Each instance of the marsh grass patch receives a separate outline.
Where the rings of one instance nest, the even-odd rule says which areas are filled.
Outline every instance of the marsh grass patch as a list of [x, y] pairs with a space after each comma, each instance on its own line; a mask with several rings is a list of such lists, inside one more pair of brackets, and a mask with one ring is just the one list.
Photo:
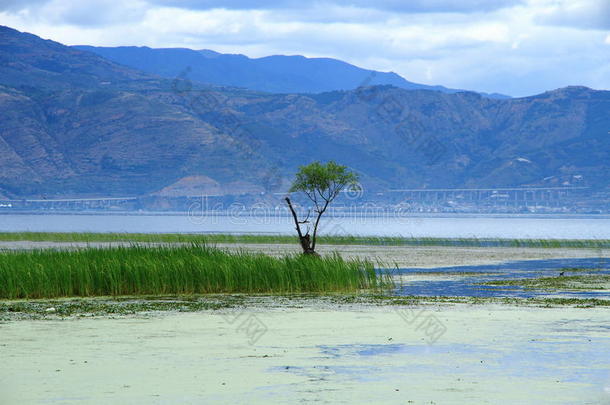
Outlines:
[[197, 243], [178, 246], [129, 246], [67, 250], [8, 251], [0, 253], [0, 299], [106, 296], [128, 296], [227, 293], [255, 293], [350, 292], [369, 289], [389, 288], [393, 285], [390, 277], [377, 270], [370, 261], [357, 259], [345, 260], [338, 254], [321, 258], [295, 254], [281, 257], [272, 257], [261, 253], [229, 252]]

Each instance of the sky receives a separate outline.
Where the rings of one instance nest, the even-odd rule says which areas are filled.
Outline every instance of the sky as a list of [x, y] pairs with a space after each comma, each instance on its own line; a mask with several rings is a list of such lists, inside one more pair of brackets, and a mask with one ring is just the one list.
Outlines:
[[486, 92], [495, 92], [516, 96], [527, 96], [570, 85], [582, 85], [598, 89], [610, 89], [610, 0], [313, 0], [224, 1], [212, 0], [0, 0], [0, 24], [70, 45], [176, 47], [213, 50], [225, 53], [240, 53], [254, 58], [278, 54], [337, 58], [364, 68], [397, 73], [413, 82]]

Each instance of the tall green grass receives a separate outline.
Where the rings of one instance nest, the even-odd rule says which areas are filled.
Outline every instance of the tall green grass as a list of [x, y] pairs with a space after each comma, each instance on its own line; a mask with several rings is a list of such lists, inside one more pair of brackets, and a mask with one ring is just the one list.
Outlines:
[[371, 262], [356, 260], [344, 260], [338, 255], [320, 258], [301, 255], [293, 255], [277, 258], [265, 255], [242, 252], [232, 253], [197, 244], [182, 246], [145, 247], [141, 246], [118, 247], [103, 249], [12, 251], [0, 253], [0, 298], [9, 299], [83, 296], [230, 293], [291, 293], [314, 292], [346, 292], [367, 289], [391, 287], [389, 276], [378, 273]]
[[[0, 234], [0, 241], [42, 241], [65, 242], [137, 242], [156, 243], [252, 243], [299, 244], [297, 236], [285, 235], [259, 235], [245, 234], [241, 235], [221, 234], [204, 234], [156, 233], [63, 233], [29, 232], [18, 233], [6, 232]], [[318, 238], [318, 243], [324, 245], [364, 245], [387, 246], [451, 246], [474, 247], [528, 247], [551, 248], [610, 248], [610, 239], [512, 239], [490, 238], [467, 238], [383, 237], [348, 235], [334, 236], [322, 236]]]

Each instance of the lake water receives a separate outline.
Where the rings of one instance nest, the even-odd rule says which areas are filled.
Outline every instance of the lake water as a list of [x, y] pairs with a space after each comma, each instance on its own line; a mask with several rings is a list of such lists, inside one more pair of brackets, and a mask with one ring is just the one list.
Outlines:
[[610, 291], [602, 289], [595, 290], [555, 289], [551, 290], [539, 289], [528, 289], [518, 286], [501, 286], [481, 285], [487, 282], [493, 281], [523, 279], [531, 279], [543, 277], [557, 277], [563, 270], [572, 268], [589, 269], [589, 271], [565, 272], [567, 276], [600, 275], [610, 275], [610, 259], [603, 257], [597, 258], [570, 258], [560, 259], [515, 261], [491, 265], [440, 267], [432, 269], [404, 268], [392, 271], [396, 275], [415, 275], [416, 279], [398, 286], [394, 292], [395, 295], [435, 296], [501, 297], [521, 298], [542, 297], [554, 297], [610, 299]]
[[[320, 227], [320, 233], [335, 235], [347, 234], [373, 236], [439, 237], [518, 238], [595, 239], [610, 239], [610, 216], [556, 216], [552, 217], [523, 215], [519, 216], [464, 215], [458, 216], [413, 216], [379, 216], [323, 217]], [[252, 233], [291, 234], [295, 231], [292, 219], [286, 216], [196, 215], [155, 215], [151, 214], [109, 215], [74, 214], [64, 215], [5, 214], [0, 216], [0, 232], [38, 231], [43, 232], [121, 232], [166, 233], [178, 232], [191, 233]]]

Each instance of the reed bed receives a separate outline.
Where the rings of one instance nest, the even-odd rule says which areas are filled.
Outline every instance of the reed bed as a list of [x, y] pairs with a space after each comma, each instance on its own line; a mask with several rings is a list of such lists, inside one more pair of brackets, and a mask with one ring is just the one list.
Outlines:
[[[298, 239], [292, 235], [214, 234], [146, 233], [57, 233], [35, 232], [6, 232], [0, 234], [0, 241], [41, 241], [64, 242], [135, 242], [158, 243], [239, 243], [298, 244]], [[451, 246], [474, 247], [526, 247], [549, 248], [610, 248], [610, 240], [604, 239], [514, 239], [480, 238], [421, 238], [396, 236], [392, 237], [383, 237], [348, 235], [321, 235], [318, 240], [319, 244], [336, 245], [365, 245], [388, 246]]]
[[320, 258], [301, 255], [291, 255], [279, 258], [258, 254], [242, 252], [232, 253], [199, 244], [191, 244], [183, 246], [148, 247], [135, 245], [123, 247], [64, 250], [9, 251], [0, 253], [0, 298], [4, 299], [138, 295], [202, 294], [211, 293], [264, 293], [351, 292], [366, 289], [379, 289], [391, 287], [390, 276], [376, 271], [372, 263], [360, 260], [344, 260], [338, 255]]

